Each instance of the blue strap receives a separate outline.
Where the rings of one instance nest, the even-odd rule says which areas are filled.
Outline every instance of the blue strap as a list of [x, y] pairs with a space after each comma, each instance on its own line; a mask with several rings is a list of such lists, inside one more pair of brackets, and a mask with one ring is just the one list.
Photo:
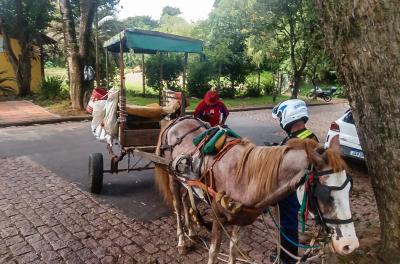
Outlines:
[[305, 245], [298, 243], [295, 242], [290, 239], [283, 231], [276, 222], [269, 209], [270, 208], [267, 208], [268, 212], [274, 223], [279, 230], [283, 237], [293, 245], [297, 247], [305, 249], [316, 248], [320, 248], [320, 246], [311, 246]]

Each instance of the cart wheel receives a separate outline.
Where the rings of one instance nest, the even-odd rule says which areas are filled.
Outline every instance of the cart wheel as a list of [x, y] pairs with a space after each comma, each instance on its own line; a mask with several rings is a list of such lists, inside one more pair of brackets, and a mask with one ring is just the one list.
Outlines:
[[92, 153], [89, 157], [89, 177], [90, 191], [95, 194], [99, 194], [101, 192], [103, 184], [103, 157], [101, 153]]

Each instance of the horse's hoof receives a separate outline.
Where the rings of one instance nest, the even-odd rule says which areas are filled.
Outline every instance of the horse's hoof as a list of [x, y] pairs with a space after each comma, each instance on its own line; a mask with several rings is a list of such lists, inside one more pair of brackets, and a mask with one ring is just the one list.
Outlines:
[[187, 253], [187, 247], [185, 246], [177, 246], [178, 253], [181, 255], [186, 255]]

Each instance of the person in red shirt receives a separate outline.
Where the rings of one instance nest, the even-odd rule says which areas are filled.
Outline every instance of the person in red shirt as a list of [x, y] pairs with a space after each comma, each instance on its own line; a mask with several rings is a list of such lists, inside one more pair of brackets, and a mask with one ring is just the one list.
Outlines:
[[[217, 92], [210, 90], [205, 95], [203, 99], [196, 107], [194, 114], [195, 117], [199, 118], [204, 121], [209, 123], [213, 127], [217, 125], [221, 125], [221, 126], [225, 125], [225, 122], [229, 114], [228, 110], [224, 103], [220, 100]], [[222, 114], [222, 120], [220, 119]]]

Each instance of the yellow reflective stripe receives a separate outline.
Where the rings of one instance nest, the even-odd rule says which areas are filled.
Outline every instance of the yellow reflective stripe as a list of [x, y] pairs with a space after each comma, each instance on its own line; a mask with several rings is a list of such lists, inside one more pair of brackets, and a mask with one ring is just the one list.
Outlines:
[[310, 130], [306, 130], [304, 131], [298, 135], [297, 134], [297, 138], [304, 139], [308, 137], [313, 134]]

